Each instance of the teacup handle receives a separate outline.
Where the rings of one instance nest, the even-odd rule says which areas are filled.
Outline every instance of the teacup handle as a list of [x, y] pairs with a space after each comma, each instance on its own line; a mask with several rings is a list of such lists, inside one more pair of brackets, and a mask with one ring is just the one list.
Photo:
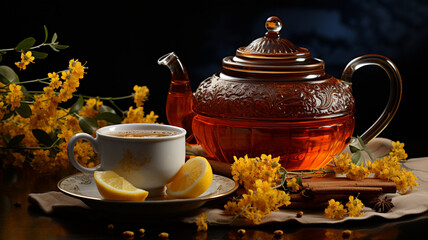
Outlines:
[[71, 138], [68, 143], [67, 148], [67, 152], [69, 159], [69, 160], [74, 167], [82, 172], [87, 173], [92, 173], [97, 170], [100, 169], [101, 165], [99, 165], [94, 168], [88, 168], [84, 167], [78, 163], [74, 156], [74, 147], [79, 140], [85, 140], [89, 142], [93, 148], [94, 152], [97, 153], [98, 151], [98, 145], [97, 140], [90, 135], [86, 133], [78, 133], [71, 137]]
[[384, 110], [380, 116], [372, 126], [360, 136], [365, 144], [380, 134], [387, 126], [394, 116], [399, 106], [401, 100], [402, 92], [402, 82], [400, 74], [397, 68], [393, 62], [389, 59], [381, 55], [373, 54], [368, 54], [356, 58], [349, 62], [343, 71], [341, 79], [351, 85], [351, 80], [354, 72], [361, 67], [369, 65], [373, 65], [381, 67], [387, 74], [390, 82], [390, 89], [388, 101], [386, 106]]

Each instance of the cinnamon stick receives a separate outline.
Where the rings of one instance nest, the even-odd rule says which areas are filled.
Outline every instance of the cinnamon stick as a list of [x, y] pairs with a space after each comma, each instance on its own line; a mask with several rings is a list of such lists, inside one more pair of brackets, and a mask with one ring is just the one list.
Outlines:
[[231, 164], [229, 163], [222, 162], [214, 160], [208, 159], [209, 162], [211, 166], [214, 173], [225, 176], [230, 177], [232, 177], [231, 170]]
[[374, 178], [370, 178], [359, 181], [351, 180], [344, 178], [327, 177], [329, 178], [320, 178], [304, 179], [302, 184], [304, 189], [301, 192], [290, 194], [291, 200], [291, 204], [286, 208], [299, 209], [308, 209], [325, 208], [325, 207], [330, 199], [334, 199], [337, 201], [347, 202], [350, 195], [357, 196], [364, 203], [368, 203], [369, 201], [379, 197], [382, 193], [392, 193], [396, 192], [396, 187], [395, 183], [384, 180]]
[[348, 195], [357, 193], [362, 194], [380, 194], [383, 192], [381, 187], [353, 187], [355, 186], [347, 187], [326, 186], [318, 187], [312, 187], [314, 186], [310, 187], [311, 193], [315, 195], [320, 194], [334, 194], [339, 193], [344, 194], [348, 194]]
[[303, 188], [315, 189], [322, 188], [326, 186], [337, 187], [335, 188], [342, 187], [378, 187], [382, 188], [382, 193], [392, 193], [396, 192], [396, 187], [395, 183], [389, 181], [376, 178], [368, 178], [359, 181], [351, 180], [344, 178], [314, 178], [312, 179], [305, 179], [303, 182]]

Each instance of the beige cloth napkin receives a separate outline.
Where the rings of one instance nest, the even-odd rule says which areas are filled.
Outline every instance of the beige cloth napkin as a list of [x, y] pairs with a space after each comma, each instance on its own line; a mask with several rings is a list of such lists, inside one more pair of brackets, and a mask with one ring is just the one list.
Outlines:
[[[404, 195], [397, 194], [388, 194], [395, 206], [389, 213], [378, 213], [369, 208], [365, 208], [365, 214], [361, 217], [348, 217], [341, 220], [329, 219], [325, 217], [322, 210], [305, 210], [302, 218], [296, 218], [296, 210], [283, 209], [278, 212], [272, 213], [263, 220], [262, 224], [282, 223], [284, 222], [293, 221], [305, 224], [332, 224], [350, 221], [355, 221], [377, 217], [388, 219], [396, 219], [407, 215], [423, 213], [428, 210], [428, 157], [416, 158], [410, 159], [402, 165], [413, 171], [414, 175], [418, 177], [419, 186], [415, 187], [412, 191]], [[33, 193], [29, 194], [29, 200], [40, 207], [46, 214], [51, 214], [70, 209], [80, 209], [89, 210], [90, 208], [78, 199], [66, 195], [60, 192], [53, 191], [45, 193]], [[374, 156], [381, 156], [387, 154], [391, 148], [391, 140], [383, 138], [376, 138], [367, 145], [371, 149]], [[233, 217], [224, 215], [222, 208], [216, 208], [204, 207], [200, 210], [207, 212], [207, 220], [211, 222], [229, 222]], [[191, 223], [195, 222], [195, 216], [182, 218], [183, 222]], [[233, 224], [237, 225], [245, 225], [246, 223], [240, 219]]]
[[40, 207], [40, 208], [44, 213], [49, 214], [75, 209], [89, 209], [89, 207], [79, 199], [71, 197], [67, 195], [57, 191], [52, 191], [44, 193], [29, 193], [28, 200], [32, 203]]

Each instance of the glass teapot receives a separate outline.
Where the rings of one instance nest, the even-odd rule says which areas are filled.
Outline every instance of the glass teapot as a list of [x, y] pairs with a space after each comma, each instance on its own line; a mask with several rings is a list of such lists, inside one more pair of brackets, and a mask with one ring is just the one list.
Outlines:
[[274, 16], [267, 19], [265, 26], [267, 30], [266, 35], [255, 40], [247, 46], [237, 49], [236, 56], [225, 57], [222, 62], [222, 70], [203, 81], [193, 94], [186, 70], [176, 55], [172, 52], [161, 57], [157, 62], [170, 68], [172, 78], [167, 100], [166, 112], [169, 123], [186, 129], [189, 134], [186, 142], [198, 142], [212, 159], [233, 164], [233, 156], [242, 157], [246, 155], [253, 157], [271, 153], [273, 157], [280, 156], [280, 164], [288, 170], [303, 169], [318, 169], [324, 166], [336, 155], [343, 151], [353, 134], [355, 121], [354, 117], [355, 105], [351, 87], [352, 74], [359, 68], [368, 65], [376, 65], [385, 70], [390, 80], [390, 96], [386, 107], [378, 119], [361, 137], [365, 143], [378, 135], [387, 125], [395, 114], [400, 102], [402, 86], [400, 75], [395, 65], [386, 57], [379, 55], [366, 55], [355, 58], [344, 69], [341, 80], [327, 74], [324, 70], [324, 61], [312, 57], [309, 50], [295, 45], [287, 39], [281, 38], [282, 21]]

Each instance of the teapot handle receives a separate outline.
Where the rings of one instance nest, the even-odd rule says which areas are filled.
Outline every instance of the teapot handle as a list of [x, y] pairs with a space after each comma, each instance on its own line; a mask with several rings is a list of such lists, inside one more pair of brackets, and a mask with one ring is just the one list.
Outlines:
[[349, 62], [343, 71], [341, 79], [348, 84], [352, 84], [351, 80], [353, 75], [356, 70], [362, 67], [369, 65], [373, 65], [381, 67], [387, 74], [390, 82], [390, 88], [388, 101], [386, 106], [384, 110], [380, 116], [372, 126], [360, 136], [365, 144], [380, 134], [387, 126], [394, 116], [399, 106], [401, 100], [402, 92], [402, 82], [400, 74], [397, 68], [393, 62], [389, 59], [381, 55], [373, 54], [368, 54], [356, 58]]

